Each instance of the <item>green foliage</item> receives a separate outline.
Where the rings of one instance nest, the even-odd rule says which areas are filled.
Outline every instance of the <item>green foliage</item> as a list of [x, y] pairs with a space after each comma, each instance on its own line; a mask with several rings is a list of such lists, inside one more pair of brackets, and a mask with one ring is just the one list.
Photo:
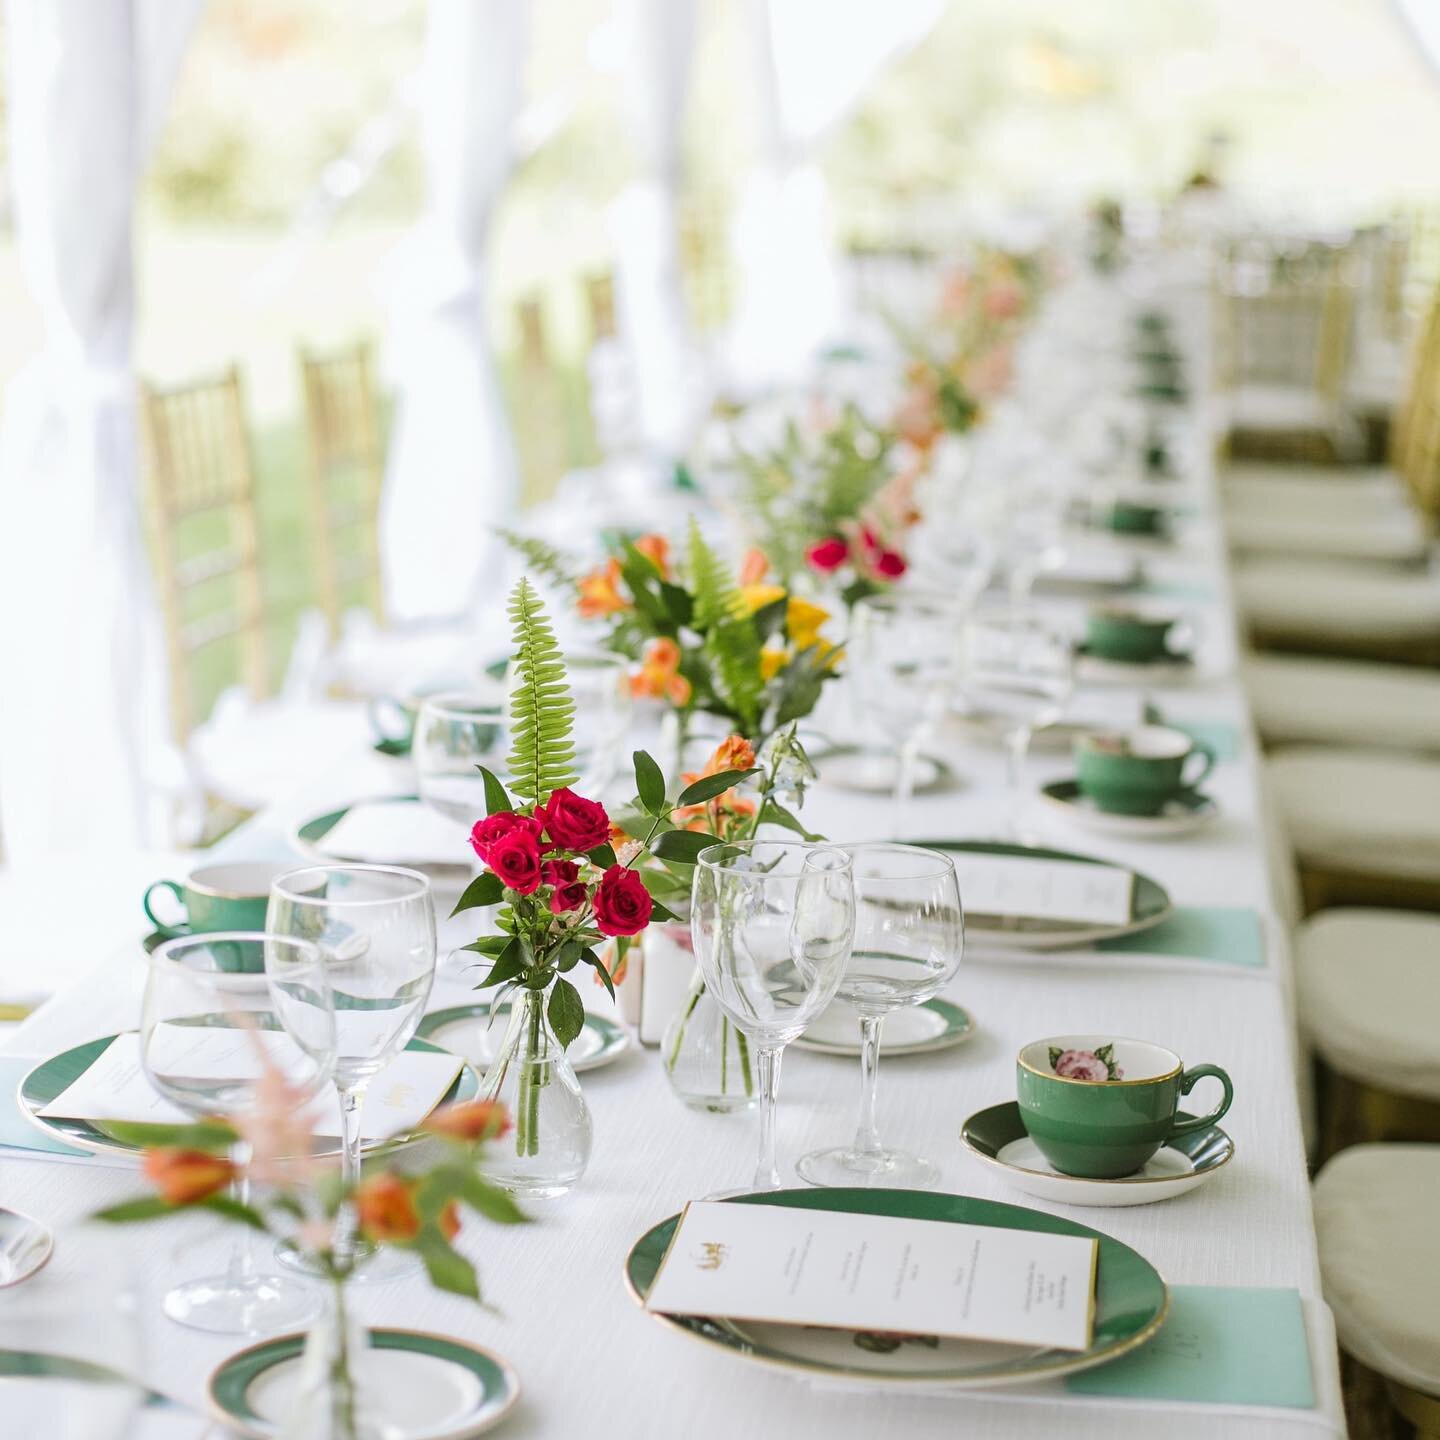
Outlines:
[[500, 903], [504, 892], [504, 886], [497, 875], [487, 870], [470, 883], [460, 897], [451, 913], [452, 917], [468, 909], [491, 906]]
[[512, 746], [508, 761], [513, 791], [525, 801], [543, 804], [554, 790], [576, 783], [575, 752], [571, 739], [574, 711], [560, 649], [544, 608], [528, 580], [522, 577], [512, 593], [509, 609], [516, 648], [514, 661], [515, 683], [510, 699]]
[[571, 983], [563, 978], [556, 978], [548, 1001], [547, 1012], [549, 1021], [562, 1046], [567, 1047], [580, 1034], [584, 1021], [584, 1007], [579, 993]]
[[658, 765], [649, 754], [643, 751], [636, 751], [633, 756], [637, 795], [641, 804], [650, 815], [657, 816], [666, 812], [666, 788], [664, 776]]
[[502, 528], [498, 532], [501, 539], [513, 550], [523, 557], [531, 571], [565, 589], [574, 589], [577, 583], [578, 568], [574, 560], [556, 547], [536, 537], [523, 535], [511, 530]]
[[708, 546], [692, 518], [689, 535], [689, 569], [694, 602], [693, 626], [704, 635], [704, 651], [713, 671], [713, 683], [719, 697], [747, 735], [755, 733], [764, 687], [761, 672], [761, 642], [753, 618], [748, 614], [735, 581], [721, 558]]
[[140, 1148], [172, 1147], [202, 1151], [208, 1154], [227, 1155], [238, 1138], [235, 1128], [223, 1121], [216, 1120], [174, 1124], [116, 1121], [106, 1122], [106, 1130], [115, 1140]]

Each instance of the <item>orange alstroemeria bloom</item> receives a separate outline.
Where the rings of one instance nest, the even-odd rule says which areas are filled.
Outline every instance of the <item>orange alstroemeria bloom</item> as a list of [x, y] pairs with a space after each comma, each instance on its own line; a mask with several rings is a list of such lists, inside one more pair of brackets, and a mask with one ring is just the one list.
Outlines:
[[769, 560], [760, 548], [751, 547], [745, 554], [739, 572], [739, 581], [742, 586], [759, 585], [769, 571]]
[[382, 1172], [363, 1180], [354, 1193], [354, 1203], [358, 1224], [363, 1235], [374, 1243], [402, 1243], [412, 1241], [420, 1234], [421, 1218], [415, 1201], [413, 1184], [392, 1172]]
[[642, 660], [640, 672], [631, 678], [631, 690], [634, 697], [668, 700], [673, 706], [682, 707], [688, 703], [693, 693], [691, 682], [678, 672], [682, 654], [678, 644], [670, 637], [659, 637], [650, 643]]
[[651, 533], [640, 537], [634, 541], [634, 548], [653, 563], [664, 579], [670, 579], [669, 556], [670, 548], [668, 540], [664, 536], [657, 533]]
[[601, 618], [631, 609], [633, 604], [619, 590], [621, 574], [619, 562], [612, 558], [601, 568], [583, 577], [577, 583], [578, 597], [576, 609], [581, 617], [587, 619]]
[[445, 1204], [437, 1217], [437, 1227], [444, 1239], [448, 1242], [453, 1242], [459, 1232], [461, 1225], [458, 1203], [452, 1199]]
[[508, 1114], [503, 1105], [492, 1101], [472, 1101], [453, 1104], [434, 1110], [425, 1121], [422, 1128], [434, 1134], [466, 1142], [474, 1142], [504, 1135], [511, 1129]]
[[750, 742], [738, 734], [732, 734], [719, 744], [709, 759], [702, 774], [706, 777], [732, 770], [748, 770], [755, 765], [755, 752]]
[[178, 1206], [199, 1202], [224, 1189], [236, 1175], [236, 1167], [229, 1159], [193, 1149], [174, 1147], [162, 1147], [146, 1151], [143, 1163], [144, 1174], [155, 1185], [165, 1203]]

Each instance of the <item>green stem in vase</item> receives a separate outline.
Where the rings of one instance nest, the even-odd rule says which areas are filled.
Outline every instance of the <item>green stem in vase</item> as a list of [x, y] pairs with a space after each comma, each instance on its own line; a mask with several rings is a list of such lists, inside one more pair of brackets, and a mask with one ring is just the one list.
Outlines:
[[728, 1094], [728, 1052], [730, 1024], [727, 1017], [722, 1016], [721, 1025], [721, 1069], [720, 1086], [722, 1095]]
[[672, 1074], [678, 1061], [688, 1023], [705, 991], [703, 982], [691, 997], [677, 1032], [676, 1040], [666, 1062], [667, 1068]]
[[753, 1074], [750, 1060], [748, 1040], [743, 1031], [736, 1029], [737, 1050], [742, 1066], [742, 1070], [745, 1092], [747, 1097], [753, 1097]]
[[337, 1440], [358, 1440], [357, 1400], [351, 1366], [349, 1325], [345, 1299], [345, 1287], [343, 1281], [337, 1281], [333, 1287], [333, 1304], [336, 1332], [330, 1370], [332, 1412]]

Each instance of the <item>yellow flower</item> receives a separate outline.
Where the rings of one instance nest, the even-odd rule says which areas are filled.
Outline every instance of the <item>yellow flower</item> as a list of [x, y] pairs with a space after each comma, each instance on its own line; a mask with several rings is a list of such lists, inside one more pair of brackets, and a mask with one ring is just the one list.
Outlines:
[[787, 607], [787, 627], [790, 639], [799, 651], [806, 649], [820, 639], [819, 631], [829, 618], [829, 612], [823, 608], [793, 594], [789, 599]]
[[761, 652], [761, 671], [763, 679], [768, 682], [789, 662], [790, 656], [788, 651], [767, 648]]
[[786, 592], [782, 586], [756, 583], [740, 587], [739, 594], [748, 614], [754, 614], [764, 607], [784, 597]]

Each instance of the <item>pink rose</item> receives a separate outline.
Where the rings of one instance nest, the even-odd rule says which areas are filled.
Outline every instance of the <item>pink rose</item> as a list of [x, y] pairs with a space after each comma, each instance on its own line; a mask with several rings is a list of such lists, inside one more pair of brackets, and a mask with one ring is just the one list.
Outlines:
[[644, 929], [649, 921], [652, 910], [652, 899], [636, 872], [617, 865], [606, 870], [594, 898], [594, 906], [597, 928], [604, 934], [611, 936], [631, 936]]
[[[1056, 1075], [1068, 1078], [1090, 1081], [1106, 1081], [1112, 1078], [1110, 1067], [1092, 1051], [1068, 1050], [1061, 1053], [1054, 1063], [1053, 1068]], [[1113, 1078], [1121, 1078], [1121, 1071], [1115, 1066]]]
[[608, 842], [610, 832], [610, 822], [603, 805], [580, 796], [568, 788], [561, 788], [552, 793], [546, 805], [536, 813], [550, 839], [560, 848], [582, 852], [587, 852]]
[[526, 829], [513, 828], [489, 845], [485, 862], [506, 887], [526, 896], [535, 892], [542, 882], [542, 865], [539, 845], [535, 835]]
[[848, 547], [842, 539], [831, 538], [818, 542], [809, 548], [806, 554], [807, 563], [814, 569], [823, 573], [832, 572], [845, 563], [848, 557]]

